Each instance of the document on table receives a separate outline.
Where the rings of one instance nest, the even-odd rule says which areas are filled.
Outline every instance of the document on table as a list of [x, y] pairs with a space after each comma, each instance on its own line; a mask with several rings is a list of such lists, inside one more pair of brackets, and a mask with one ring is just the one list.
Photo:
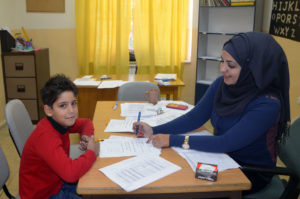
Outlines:
[[223, 171], [229, 169], [238, 168], [241, 166], [237, 163], [230, 157], [226, 154], [222, 153], [215, 153], [205, 152], [193, 150], [191, 149], [187, 150], [177, 147], [172, 147], [173, 151], [174, 150], [188, 162], [190, 166], [193, 170], [195, 173], [196, 167], [198, 162], [218, 165], [218, 167], [219, 171]]
[[102, 82], [98, 87], [98, 89], [112, 88], [116, 88], [119, 87], [127, 82], [128, 81], [116, 80], [104, 80], [106, 81], [102, 81]]
[[92, 78], [90, 77], [92, 76], [83, 76], [85, 77], [75, 79], [73, 82], [74, 84], [78, 86], [78, 85], [83, 86], [97, 86], [99, 85], [101, 81], [96, 81], [96, 79]]
[[158, 156], [138, 156], [128, 159], [124, 160], [115, 164], [99, 169], [99, 171], [103, 172], [107, 177], [120, 186], [127, 192], [133, 191], [137, 189], [153, 182], [164, 177], [173, 173], [181, 169], [180, 167]]
[[165, 79], [172, 80], [176, 80], [177, 76], [177, 74], [165, 74], [159, 73], [155, 75], [155, 79], [159, 79], [160, 80]]
[[105, 129], [104, 132], [133, 132], [133, 123], [137, 120], [125, 119], [126, 120], [111, 119]]
[[105, 139], [100, 145], [100, 151], [99, 155], [101, 158], [108, 157], [124, 157], [129, 156], [148, 155], [160, 155], [161, 153], [161, 148], [157, 148], [152, 145], [152, 143], [146, 143], [148, 139], [149, 138], [136, 138], [122, 137], [122, 139]]
[[157, 115], [157, 112], [158, 106], [154, 106], [153, 104], [149, 103], [122, 103], [121, 106], [121, 116], [124, 117], [133, 117], [137, 118], [139, 112], [141, 112], [141, 117], [153, 117]]

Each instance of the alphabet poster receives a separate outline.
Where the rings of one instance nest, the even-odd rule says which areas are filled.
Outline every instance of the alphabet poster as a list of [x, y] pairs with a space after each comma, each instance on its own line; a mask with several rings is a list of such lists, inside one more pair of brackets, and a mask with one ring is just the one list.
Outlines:
[[288, 38], [293, 40], [300, 41], [300, 0], [273, 0], [271, 19], [270, 28], [269, 32], [270, 34], [282, 37]]

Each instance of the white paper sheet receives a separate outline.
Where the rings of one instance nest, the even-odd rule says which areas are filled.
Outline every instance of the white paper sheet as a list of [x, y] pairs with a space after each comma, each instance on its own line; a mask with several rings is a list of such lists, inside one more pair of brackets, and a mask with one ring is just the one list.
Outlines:
[[230, 157], [226, 154], [222, 153], [212, 153], [199, 151], [188, 149], [190, 150], [186, 150], [178, 147], [172, 147], [173, 151], [174, 150], [187, 161], [194, 172], [195, 172], [196, 168], [198, 162], [205, 163], [214, 164], [218, 165], [218, 169], [219, 171], [223, 171], [229, 169], [238, 168], [241, 166], [237, 163]]
[[104, 132], [133, 132], [133, 124], [136, 120], [127, 119], [125, 120], [111, 119], [105, 129]]
[[117, 80], [104, 80], [106, 81], [102, 81], [100, 85], [99, 84], [98, 89], [112, 88], [116, 88], [119, 87], [124, 84], [128, 82], [127, 81]]
[[83, 76], [85, 77], [75, 79], [73, 82], [74, 82], [74, 84], [78, 86], [78, 85], [83, 86], [97, 86], [99, 85], [101, 81], [96, 81], [96, 79], [91, 79], [90, 76]]
[[165, 74], [159, 73], [155, 75], [155, 79], [161, 80], [164, 79], [172, 80], [176, 80], [177, 76], [177, 74]]
[[137, 189], [155, 181], [173, 173], [181, 169], [180, 167], [158, 156], [138, 156], [133, 158], [127, 159], [112, 165], [99, 169], [103, 173], [114, 182], [123, 188], [127, 192], [133, 191]]
[[140, 113], [141, 111], [141, 118], [149, 117], [153, 117], [157, 115], [157, 112], [158, 106], [154, 106], [153, 104], [149, 103], [122, 103], [121, 106], [121, 116], [124, 117], [132, 117], [137, 119], [139, 111]]
[[152, 143], [147, 143], [145, 142], [149, 139], [147, 138], [127, 138], [123, 137], [123, 139], [105, 139], [100, 145], [100, 151], [99, 155], [101, 158], [108, 157], [123, 157], [130, 156], [145, 155], [149, 154], [154, 155], [160, 155], [161, 153], [161, 148], [157, 148], [152, 145]]

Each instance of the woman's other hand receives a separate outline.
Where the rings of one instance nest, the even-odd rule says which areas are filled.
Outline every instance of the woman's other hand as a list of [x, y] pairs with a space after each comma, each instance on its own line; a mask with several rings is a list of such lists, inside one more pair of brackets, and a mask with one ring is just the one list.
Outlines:
[[152, 135], [147, 142], [148, 144], [151, 140], [153, 145], [154, 146], [158, 148], [169, 147], [170, 143], [169, 145], [169, 140], [170, 134], [155, 134], [157, 135]]

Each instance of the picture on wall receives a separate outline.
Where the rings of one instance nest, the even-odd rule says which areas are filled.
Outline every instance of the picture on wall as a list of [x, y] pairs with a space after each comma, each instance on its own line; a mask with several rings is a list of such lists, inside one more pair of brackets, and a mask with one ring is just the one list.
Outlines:
[[51, 12], [64, 13], [65, 11], [65, 0], [26, 0], [26, 8], [27, 12]]

